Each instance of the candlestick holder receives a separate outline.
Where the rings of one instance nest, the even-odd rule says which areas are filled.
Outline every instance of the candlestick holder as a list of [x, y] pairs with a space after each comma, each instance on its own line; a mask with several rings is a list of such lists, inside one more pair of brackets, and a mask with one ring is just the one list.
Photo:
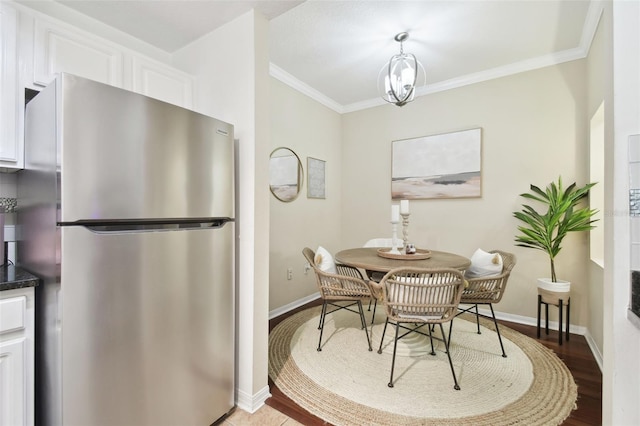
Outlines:
[[402, 217], [403, 235], [403, 248], [406, 250], [408, 242], [409, 242], [408, 237], [408, 233], [409, 219], [410, 213], [400, 213]]
[[389, 253], [394, 254], [401, 254], [396, 245], [397, 237], [397, 227], [399, 222], [397, 221], [391, 221], [392, 229], [392, 246], [389, 252]]

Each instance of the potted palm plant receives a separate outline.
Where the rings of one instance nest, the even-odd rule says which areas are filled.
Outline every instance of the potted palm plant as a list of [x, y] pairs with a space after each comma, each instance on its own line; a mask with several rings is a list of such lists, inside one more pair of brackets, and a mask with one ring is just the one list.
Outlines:
[[561, 177], [559, 177], [557, 182], [552, 182], [547, 186], [545, 191], [534, 185], [530, 185], [530, 192], [521, 194], [522, 197], [539, 202], [546, 208], [546, 212], [539, 212], [530, 205], [524, 204], [521, 210], [512, 214], [523, 223], [517, 229], [521, 233], [515, 237], [516, 245], [544, 251], [549, 256], [551, 278], [538, 278], [538, 288], [548, 291], [559, 292], [569, 292], [571, 282], [557, 279], [554, 260], [561, 250], [564, 237], [570, 232], [587, 231], [596, 227], [592, 224], [598, 219], [592, 218], [598, 211], [587, 207], [579, 207], [580, 202], [587, 196], [589, 191], [596, 183], [590, 183], [582, 187], [577, 187], [575, 182], [564, 189]]

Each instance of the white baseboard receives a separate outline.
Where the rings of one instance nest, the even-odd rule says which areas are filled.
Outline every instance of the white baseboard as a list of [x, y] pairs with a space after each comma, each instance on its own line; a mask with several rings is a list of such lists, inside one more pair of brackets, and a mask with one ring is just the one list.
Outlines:
[[267, 385], [254, 395], [250, 395], [238, 389], [237, 402], [237, 407], [249, 413], [254, 413], [265, 404], [265, 401], [271, 396], [270, 391]]
[[[573, 325], [570, 325], [570, 332], [574, 334], [582, 335], [584, 336], [598, 366], [601, 372], [603, 368], [603, 359], [599, 349], [595, 341], [586, 327]], [[537, 318], [535, 318], [499, 312], [497, 310], [495, 313], [497, 319], [537, 327]], [[557, 331], [559, 323], [556, 321], [549, 321], [549, 328]], [[491, 317], [491, 310], [479, 308], [479, 313]], [[541, 322], [541, 326], [543, 326], [542, 321]]]
[[[570, 325], [570, 332], [574, 334], [583, 335], [602, 373], [603, 366], [603, 358], [593, 338], [586, 327], [574, 325]], [[270, 320], [312, 301], [320, 297], [319, 293], [315, 293], [311, 295], [288, 304], [280, 308], [270, 311], [269, 316]], [[495, 311], [496, 319], [537, 327], [537, 318], [530, 317], [506, 313]], [[491, 312], [489, 309], [479, 308], [478, 310], [480, 314], [491, 317]], [[556, 321], [549, 321], [549, 328], [557, 331], [559, 323]]]
[[[537, 327], [537, 318], [523, 316], [495, 311], [496, 318], [502, 320]], [[585, 335], [587, 334], [587, 330], [584, 326], [570, 325], [570, 332], [574, 334]], [[557, 331], [559, 323], [556, 321], [549, 321], [549, 328]], [[491, 317], [491, 311], [483, 308], [479, 308], [479, 313]], [[541, 326], [544, 324], [541, 322]]]
[[319, 298], [320, 298], [319, 292], [317, 292], [312, 294], [301, 299], [295, 301], [284, 306], [273, 310], [269, 312], [269, 320], [279, 316]]
[[602, 374], [603, 371], [603, 358], [601, 353], [595, 341], [589, 331], [587, 330], [584, 336], [590, 349], [598, 365]]

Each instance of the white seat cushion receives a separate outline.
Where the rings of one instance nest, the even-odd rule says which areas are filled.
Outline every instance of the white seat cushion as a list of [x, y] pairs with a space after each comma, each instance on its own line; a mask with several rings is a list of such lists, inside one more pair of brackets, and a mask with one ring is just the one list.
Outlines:
[[399, 314], [398, 317], [406, 319], [416, 319], [421, 320], [426, 322], [434, 320], [438, 320], [442, 318], [442, 315], [419, 315], [403, 314]]
[[[423, 286], [416, 287], [399, 284], [392, 284], [388, 290], [387, 296], [391, 305], [402, 305], [414, 301], [411, 303], [423, 304], [428, 303], [426, 299], [430, 293], [428, 285], [432, 278], [428, 278]], [[408, 319], [416, 319], [425, 321], [441, 319], [446, 308], [430, 308], [426, 309], [421, 307], [408, 307], [399, 307], [397, 313], [398, 317]], [[399, 283], [416, 283], [423, 282], [421, 278], [417, 277], [396, 277], [395, 280]], [[436, 298], [429, 301], [431, 303], [447, 303], [447, 300], [439, 300]], [[449, 296], [445, 291], [440, 295], [440, 299]]]

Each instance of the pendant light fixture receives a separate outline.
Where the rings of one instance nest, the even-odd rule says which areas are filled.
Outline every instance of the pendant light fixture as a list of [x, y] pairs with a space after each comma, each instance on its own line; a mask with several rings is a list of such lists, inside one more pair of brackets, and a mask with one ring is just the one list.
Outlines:
[[394, 37], [394, 40], [400, 43], [400, 53], [392, 56], [380, 71], [378, 78], [378, 88], [383, 99], [398, 106], [403, 106], [414, 99], [415, 95], [416, 85], [419, 75], [419, 68], [422, 72], [420, 80], [424, 80], [424, 69], [414, 54], [403, 52], [403, 42], [407, 40], [410, 35], [406, 32], [401, 32]]

